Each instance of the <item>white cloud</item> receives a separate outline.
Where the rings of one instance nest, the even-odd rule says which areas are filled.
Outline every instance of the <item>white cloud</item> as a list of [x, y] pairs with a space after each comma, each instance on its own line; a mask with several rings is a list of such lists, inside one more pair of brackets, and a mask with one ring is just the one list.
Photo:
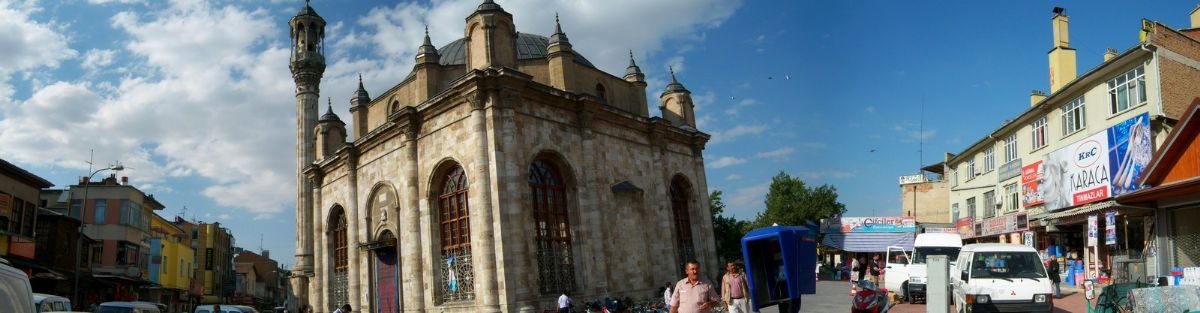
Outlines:
[[708, 163], [709, 167], [714, 169], [718, 169], [735, 165], [742, 164], [748, 162], [744, 159], [726, 156], [718, 158], [714, 161]]
[[223, 220], [227, 220], [231, 218], [232, 217], [228, 214], [221, 214], [217, 216], [218, 219]]
[[865, 111], [869, 113], [873, 113], [876, 112], [876, 107], [874, 106], [867, 106], [865, 109]]
[[769, 181], [735, 190], [726, 198], [726, 203], [728, 210], [732, 215], [741, 219], [752, 219], [765, 207], [764, 200], [770, 185]]
[[19, 3], [4, 1], [0, 1], [0, 35], [0, 47], [4, 47], [0, 52], [0, 82], [6, 82], [11, 74], [21, 71], [27, 71], [42, 67], [55, 68], [63, 61], [77, 56], [78, 52], [68, 46], [68, 37], [65, 30], [61, 30], [61, 25], [32, 20], [30, 16], [40, 9], [32, 6], [36, 3]]
[[789, 147], [785, 147], [779, 149], [757, 153], [756, 157], [760, 158], [764, 158], [779, 159], [785, 158], [795, 152], [795, 148]]
[[726, 177], [726, 180], [733, 181], [742, 179], [743, 177], [739, 175], [735, 174], [731, 174]]
[[730, 129], [723, 131], [715, 131], [711, 132], [710, 144], [715, 144], [729, 141], [742, 136], [759, 134], [763, 132], [768, 128], [764, 125], [759, 124], [757, 125], [738, 125]]
[[848, 178], [856, 176], [855, 172], [834, 170], [827, 169], [825, 170], [813, 171], [809, 171], [801, 173], [801, 177], [807, 180], [818, 180], [828, 178], [835, 179]]
[[896, 132], [903, 135], [905, 137], [903, 141], [908, 142], [915, 140], [929, 140], [935, 137], [937, 133], [937, 130], [928, 128], [922, 130], [920, 127], [911, 123], [907, 123], [903, 125], [894, 125], [892, 129]]
[[741, 100], [730, 108], [724, 112], [730, 115], [737, 115], [740, 110], [744, 108], [756, 105], [758, 102], [757, 100], [749, 98]]
[[88, 71], [94, 71], [98, 69], [112, 64], [115, 53], [115, 50], [103, 49], [89, 49], [85, 54], [81, 66]]
[[801, 147], [808, 150], [816, 150], [825, 149], [827, 146], [827, 144], [820, 142], [807, 142], [802, 144], [801, 143]]

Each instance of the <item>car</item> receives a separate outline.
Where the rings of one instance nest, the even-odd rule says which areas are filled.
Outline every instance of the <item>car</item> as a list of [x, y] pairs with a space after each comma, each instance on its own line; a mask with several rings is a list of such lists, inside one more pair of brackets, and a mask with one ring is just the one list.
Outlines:
[[957, 262], [957, 270], [950, 275], [953, 288], [953, 300], [958, 312], [1053, 312], [1052, 283], [1037, 251], [1032, 247], [1016, 244], [987, 243], [966, 245], [960, 251]]
[[64, 297], [53, 295], [37, 293], [33, 293], [33, 298], [34, 304], [38, 313], [69, 311], [72, 307], [69, 299]]
[[169, 312], [168, 306], [164, 304], [160, 303], [141, 301], [136, 301], [133, 303], [138, 303], [154, 305], [159, 308], [161, 312], [165, 313]]
[[259, 313], [257, 310], [251, 307], [242, 305], [224, 304], [219, 304], [220, 312], [214, 312], [213, 305], [209, 304], [210, 305], [199, 305], [194, 309], [193, 313]]
[[105, 302], [100, 304], [100, 305], [94, 313], [167, 313], [160, 310], [156, 305], [144, 302]]
[[33, 301], [33, 295], [28, 276], [24, 272], [9, 265], [7, 260], [0, 259], [0, 299], [6, 299], [0, 302], [0, 312], [25, 313], [33, 313], [38, 312]]

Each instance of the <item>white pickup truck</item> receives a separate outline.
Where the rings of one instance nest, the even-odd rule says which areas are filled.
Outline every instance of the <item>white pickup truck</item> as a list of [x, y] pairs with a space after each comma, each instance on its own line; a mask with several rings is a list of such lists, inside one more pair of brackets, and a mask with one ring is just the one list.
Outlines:
[[888, 247], [887, 262], [884, 273], [884, 286], [890, 291], [899, 294], [904, 301], [909, 302], [925, 301], [927, 283], [926, 258], [930, 255], [946, 255], [951, 262], [950, 273], [955, 273], [957, 257], [963, 245], [961, 235], [953, 233], [923, 233], [916, 236], [913, 249], [911, 255], [901, 247]]

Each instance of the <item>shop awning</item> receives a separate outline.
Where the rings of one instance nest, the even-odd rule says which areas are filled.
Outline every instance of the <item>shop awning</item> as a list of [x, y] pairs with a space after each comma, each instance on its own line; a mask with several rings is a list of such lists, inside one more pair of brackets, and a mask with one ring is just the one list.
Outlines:
[[888, 246], [898, 246], [908, 251], [913, 250], [914, 238], [914, 233], [908, 232], [885, 233], [881, 232], [852, 232], [850, 233], [825, 233], [822, 244], [840, 250], [851, 252], [886, 252]]
[[1087, 204], [1070, 209], [1053, 212], [1043, 213], [1030, 217], [1034, 219], [1045, 220], [1051, 220], [1081, 215], [1090, 213], [1115, 207], [1119, 204], [1112, 200], [1103, 201]]

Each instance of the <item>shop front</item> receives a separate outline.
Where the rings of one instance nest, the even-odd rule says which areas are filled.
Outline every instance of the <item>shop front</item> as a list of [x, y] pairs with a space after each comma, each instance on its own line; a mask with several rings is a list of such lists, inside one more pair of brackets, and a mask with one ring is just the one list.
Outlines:
[[1024, 244], [1032, 242], [1032, 235], [1029, 231], [1029, 222], [1027, 214], [1023, 212], [1015, 212], [1000, 216], [978, 220], [970, 217], [960, 219], [957, 224], [961, 236], [966, 244], [973, 243], [1007, 243]]
[[821, 244], [825, 247], [830, 248], [832, 253], [826, 253], [824, 261], [838, 268], [848, 261], [846, 257], [860, 258], [865, 261], [875, 255], [883, 256], [889, 246], [895, 246], [900, 247], [906, 251], [912, 251], [917, 227], [914, 217], [843, 217], [845, 218], [827, 220], [822, 223], [821, 230], [823, 237]]

